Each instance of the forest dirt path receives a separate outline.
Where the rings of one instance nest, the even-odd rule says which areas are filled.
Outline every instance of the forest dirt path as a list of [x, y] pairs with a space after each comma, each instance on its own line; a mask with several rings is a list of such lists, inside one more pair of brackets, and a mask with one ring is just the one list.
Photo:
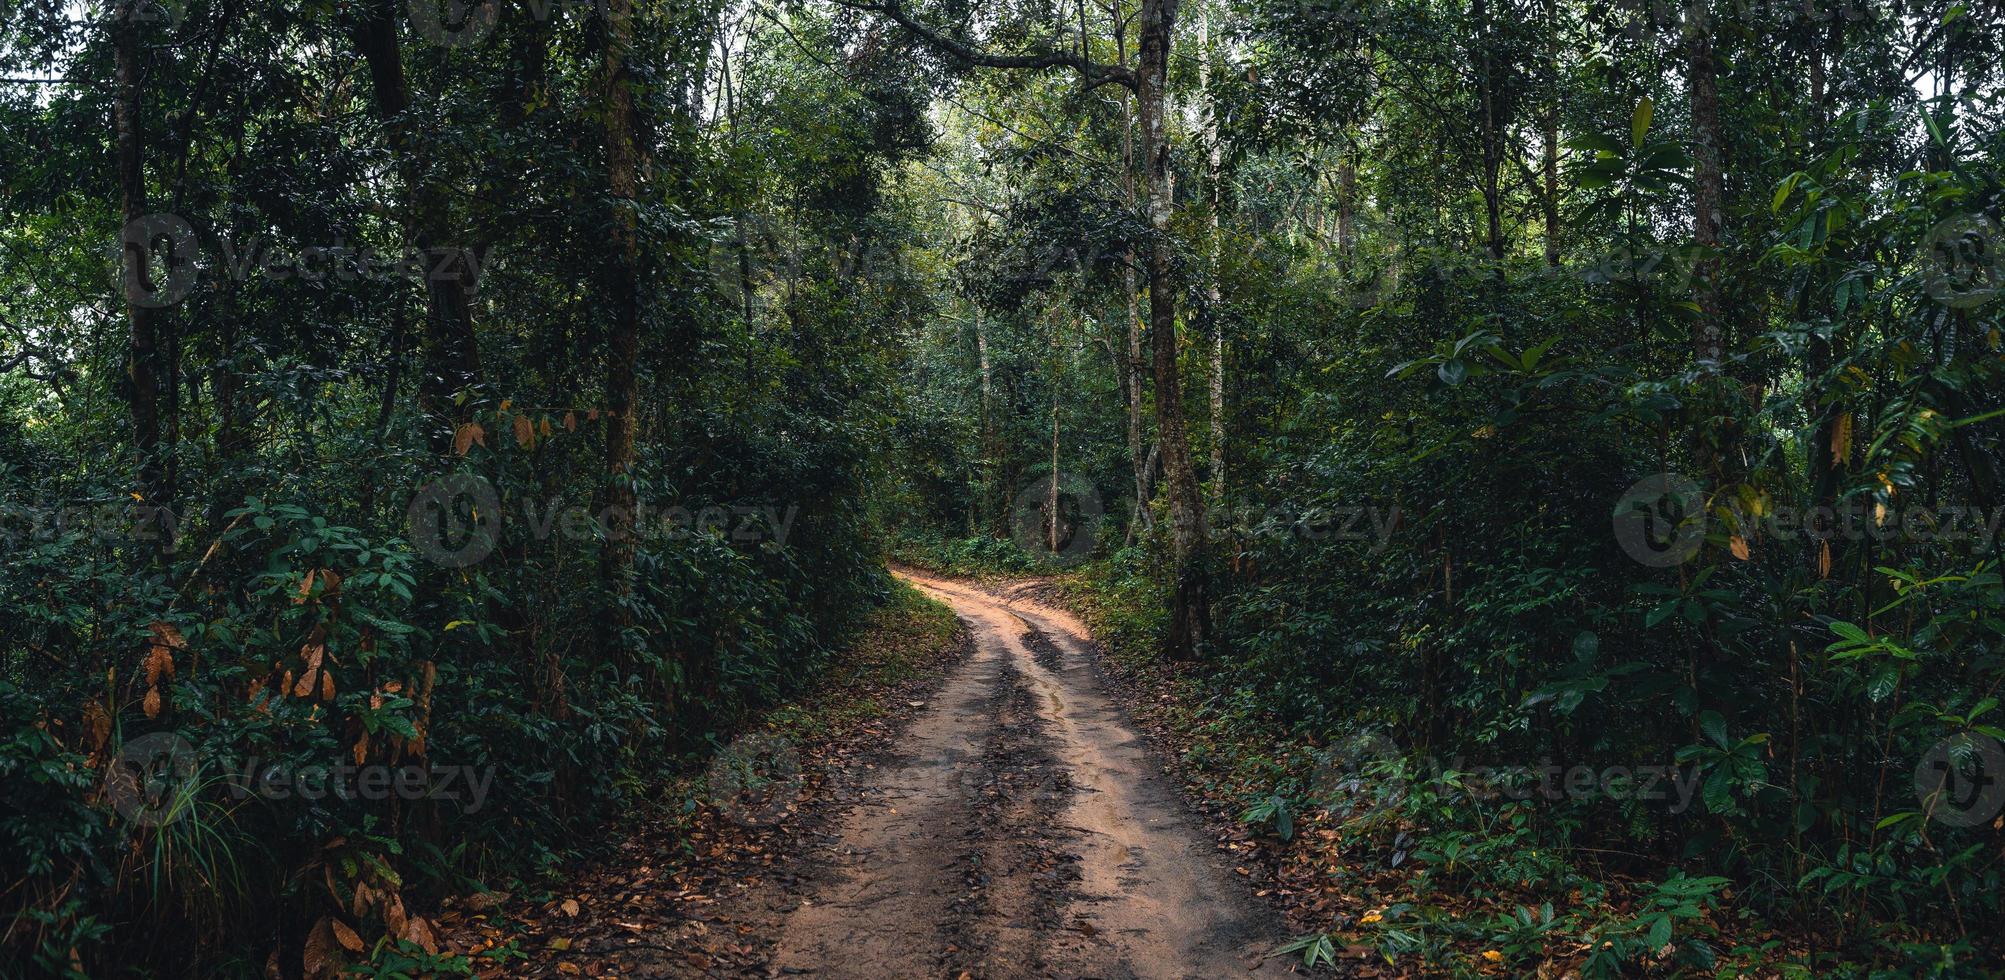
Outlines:
[[858, 785], [854, 804], [837, 821], [821, 870], [803, 883], [799, 901], [781, 920], [770, 967], [777, 973], [849, 978], [976, 977], [1207, 978], [1288, 975], [1284, 961], [1265, 957], [1287, 939], [1279, 914], [1260, 903], [1230, 871], [1157, 762], [1095, 677], [1085, 629], [1069, 615], [1025, 600], [999, 597], [964, 583], [901, 570], [900, 576], [951, 607], [973, 632], [975, 650], [917, 716], [893, 753]]

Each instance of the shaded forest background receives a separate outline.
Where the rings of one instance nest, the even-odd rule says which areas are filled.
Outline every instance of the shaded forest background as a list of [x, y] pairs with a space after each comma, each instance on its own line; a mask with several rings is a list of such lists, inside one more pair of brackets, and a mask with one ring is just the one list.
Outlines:
[[[1996, 966], [2005, 782], [2000, 545], [2005, 18], [1993, 3], [1200, 2], [423, 3], [13, 0], [0, 24], [0, 536], [0, 849], [0, 964], [35, 975], [308, 973], [330, 939], [416, 972], [471, 968], [439, 951], [423, 917], [444, 896], [557, 874], [615, 814], [698, 805], [663, 792], [761, 709], [800, 694], [890, 589], [886, 557], [963, 572], [1062, 573], [1108, 643], [1190, 698], [1191, 765], [1215, 774], [1247, 826], [1362, 886], [1397, 875], [1400, 902], [1323, 921], [1292, 952], [1319, 964], [1347, 944], [1422, 971], [1528, 969], [1555, 947], [1583, 974], [1869, 969], [1970, 976]], [[284, 768], [427, 765], [491, 771], [489, 798], [304, 798], [232, 791], [249, 758]], [[1547, 767], [1675, 767], [1694, 789], [1683, 806], [1604, 779], [1578, 792], [1540, 782]]]

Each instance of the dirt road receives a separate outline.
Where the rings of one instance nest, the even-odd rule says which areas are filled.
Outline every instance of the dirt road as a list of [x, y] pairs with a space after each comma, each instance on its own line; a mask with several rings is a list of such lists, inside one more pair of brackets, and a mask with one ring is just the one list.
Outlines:
[[770, 967], [775, 973], [896, 980], [921, 977], [1207, 978], [1287, 975], [1282, 959], [1263, 959], [1287, 938], [1276, 914], [1255, 899], [1230, 870], [1092, 672], [1083, 627], [1067, 614], [1022, 600], [1002, 599], [966, 584], [902, 572], [910, 582], [954, 609], [972, 631], [977, 649], [915, 719], [894, 755], [857, 785], [854, 804], [838, 819], [824, 863], [783, 918]]

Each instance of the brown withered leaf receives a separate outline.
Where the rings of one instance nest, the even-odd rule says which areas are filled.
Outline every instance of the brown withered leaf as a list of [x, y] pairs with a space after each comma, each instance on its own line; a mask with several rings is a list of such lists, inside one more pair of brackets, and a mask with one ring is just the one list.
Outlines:
[[329, 919], [334, 937], [341, 946], [351, 952], [361, 952], [364, 948], [364, 944], [361, 938], [352, 927], [337, 919]]
[[566, 411], [562, 420], [562, 424], [565, 430], [575, 432], [577, 425], [577, 419], [575, 411]]
[[510, 892], [490, 891], [472, 893], [461, 900], [461, 905], [469, 911], [477, 913], [488, 911], [505, 903], [511, 896]]
[[527, 416], [518, 415], [513, 418], [513, 431], [519, 445], [524, 448], [532, 448], [535, 440], [535, 433], [533, 424]]
[[310, 597], [317, 570], [310, 569], [303, 578], [302, 582], [294, 599], [294, 604], [302, 604]]
[[353, 746], [351, 755], [356, 765], [362, 765], [367, 757], [370, 743], [370, 735], [365, 731]]
[[309, 668], [291, 689], [292, 696], [304, 698], [311, 696], [317, 685], [316, 670]]
[[1735, 558], [1742, 561], [1750, 560], [1750, 548], [1746, 539], [1739, 535], [1733, 535], [1730, 541], [1730, 550]]
[[305, 941], [302, 964], [305, 976], [309, 978], [332, 977], [338, 975], [341, 969], [337, 952], [339, 944], [334, 935], [330, 918], [322, 917], [311, 929]]
[[145, 716], [149, 719], [156, 719], [162, 708], [162, 701], [159, 689], [155, 687], [149, 687], [143, 702], [143, 709]]
[[439, 949], [438, 942], [430, 926], [423, 918], [411, 917], [407, 922], [401, 937], [420, 946], [430, 954], [436, 955]]
[[384, 923], [390, 933], [401, 937], [405, 935], [408, 927], [408, 916], [401, 899], [401, 895], [390, 891], [381, 902]]
[[166, 646], [172, 650], [183, 650], [186, 646], [186, 641], [176, 627], [163, 621], [156, 621], [148, 627], [154, 638], [155, 643]]
[[321, 681], [320, 688], [322, 700], [331, 702], [334, 698], [336, 693], [336, 687], [330, 672], [324, 669], [321, 672]]
[[156, 685], [163, 676], [171, 678], [175, 672], [175, 665], [170, 649], [163, 645], [155, 644], [149, 647], [143, 666], [146, 682], [150, 685]]
[[1835, 421], [1832, 432], [1830, 448], [1832, 465], [1837, 466], [1843, 465], [1849, 457], [1853, 434], [1853, 418], [1849, 413], [1839, 414]]
[[108, 739], [112, 726], [112, 721], [108, 712], [100, 701], [94, 700], [85, 705], [83, 716], [85, 727], [89, 735], [93, 753], [101, 749]]
[[456, 428], [453, 447], [455, 455], [465, 456], [472, 445], [477, 443], [485, 448], [485, 430], [479, 423], [470, 421], [459, 424]]

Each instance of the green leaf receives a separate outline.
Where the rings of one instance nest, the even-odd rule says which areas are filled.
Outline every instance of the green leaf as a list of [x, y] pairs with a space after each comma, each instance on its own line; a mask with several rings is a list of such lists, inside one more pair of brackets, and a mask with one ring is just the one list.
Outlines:
[[1632, 117], [1631, 129], [1632, 145], [1639, 147], [1643, 144], [1644, 138], [1648, 132], [1651, 124], [1654, 112], [1654, 101], [1646, 95], [1638, 104]]
[[1773, 195], [1771, 203], [1771, 213], [1780, 215], [1782, 207], [1797, 188], [1804, 175], [1801, 171], [1790, 175], [1782, 181]]
[[1716, 711], [1708, 710], [1701, 713], [1699, 723], [1702, 732], [1722, 748], [1729, 747], [1725, 721], [1722, 715]]

